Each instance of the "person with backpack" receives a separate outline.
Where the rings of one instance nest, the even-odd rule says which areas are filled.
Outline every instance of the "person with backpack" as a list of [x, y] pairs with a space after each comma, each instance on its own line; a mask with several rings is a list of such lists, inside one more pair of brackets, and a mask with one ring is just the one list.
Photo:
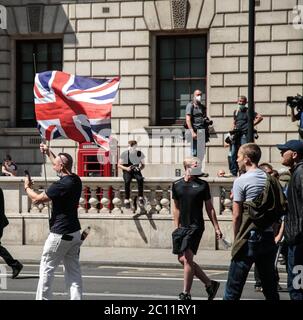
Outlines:
[[290, 168], [291, 177], [287, 187], [288, 213], [285, 217], [284, 224], [285, 222], [285, 228], [284, 233], [285, 241], [288, 247], [288, 289], [291, 300], [303, 300], [303, 293], [302, 274], [300, 274], [300, 270], [297, 270], [298, 266], [303, 266], [303, 142], [299, 140], [290, 140], [283, 144], [278, 144], [277, 147], [281, 152], [282, 159], [281, 164]]
[[[205, 153], [205, 145], [209, 140], [209, 126], [213, 124], [211, 120], [207, 116], [206, 111], [206, 107], [202, 103], [202, 92], [199, 90], [195, 90], [193, 94], [193, 98], [191, 102], [188, 103], [186, 107], [186, 118], [184, 126], [187, 130], [186, 134], [187, 140], [191, 142], [191, 148], [192, 156], [197, 157], [202, 161], [204, 157]], [[200, 177], [208, 177], [208, 173], [201, 172]]]
[[[231, 161], [230, 170], [232, 175], [236, 177], [238, 173], [237, 154], [240, 146], [248, 142], [247, 138], [248, 126], [248, 113], [247, 100], [246, 96], [240, 96], [238, 100], [238, 108], [234, 111], [233, 116], [233, 130], [229, 133], [233, 136], [233, 140], [231, 152]], [[260, 123], [263, 119], [260, 114], [255, 112], [254, 117], [254, 126]]]
[[230, 266], [224, 294], [224, 300], [239, 300], [249, 272], [254, 262], [258, 269], [264, 295], [267, 300], [279, 300], [279, 295], [277, 291], [277, 279], [275, 275], [275, 266], [276, 246], [272, 224], [279, 219], [282, 214], [286, 211], [286, 201], [279, 183], [276, 178], [267, 174], [262, 170], [258, 168], [258, 164], [261, 157], [261, 149], [257, 144], [251, 143], [243, 145], [239, 148], [237, 162], [241, 171], [246, 171], [242, 175], [235, 180], [233, 186], [233, 216], [232, 220], [234, 233], [234, 241], [231, 254], [232, 258]]

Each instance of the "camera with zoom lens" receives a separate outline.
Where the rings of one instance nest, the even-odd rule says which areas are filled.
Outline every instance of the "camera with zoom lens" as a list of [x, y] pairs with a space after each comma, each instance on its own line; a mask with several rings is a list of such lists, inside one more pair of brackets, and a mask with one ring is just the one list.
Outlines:
[[131, 167], [131, 171], [135, 172], [139, 172], [142, 170], [138, 167], [140, 166], [135, 165], [131, 165], [130, 169]]
[[292, 108], [296, 108], [298, 112], [303, 111], [303, 96], [302, 96], [299, 94], [295, 95], [297, 96], [289, 96], [288, 95], [286, 104]]
[[203, 126], [206, 128], [213, 125], [213, 121], [211, 120], [207, 117], [203, 118]]
[[[241, 136], [242, 132], [243, 134], [247, 134], [247, 131], [242, 131], [241, 129], [235, 128], [233, 130], [229, 131], [230, 136], [228, 140], [227, 141], [225, 140], [226, 143], [232, 143]], [[256, 129], [253, 130], [254, 135], [254, 139], [258, 139], [259, 137], [258, 133]]]

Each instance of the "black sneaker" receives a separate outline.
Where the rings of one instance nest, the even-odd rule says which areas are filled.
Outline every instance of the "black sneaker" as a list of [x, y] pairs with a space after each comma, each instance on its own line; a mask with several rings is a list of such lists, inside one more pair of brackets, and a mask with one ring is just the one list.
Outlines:
[[19, 274], [23, 267], [23, 265], [19, 262], [17, 262], [16, 265], [12, 266], [12, 279], [15, 279]]
[[188, 293], [181, 292], [179, 295], [178, 300], [191, 300], [191, 295]]
[[220, 285], [220, 283], [216, 281], [212, 280], [211, 281], [211, 285], [207, 287], [206, 286], [206, 291], [208, 295], [208, 300], [213, 300], [215, 297], [217, 292]]

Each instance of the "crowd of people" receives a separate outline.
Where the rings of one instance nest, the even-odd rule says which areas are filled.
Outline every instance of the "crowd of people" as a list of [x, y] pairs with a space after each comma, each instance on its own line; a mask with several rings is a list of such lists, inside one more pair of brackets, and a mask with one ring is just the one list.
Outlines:
[[[289, 295], [292, 300], [303, 300], [303, 287], [295, 284], [296, 265], [303, 265], [303, 142], [299, 140], [291, 140], [276, 146], [281, 151], [281, 164], [290, 170], [282, 175], [268, 163], [259, 163], [263, 154], [257, 144], [247, 142], [248, 119], [246, 103], [246, 97], [240, 96], [238, 102], [238, 109], [234, 112], [232, 129], [225, 141], [230, 146], [229, 167], [231, 175], [235, 177], [231, 193], [233, 202], [232, 213], [232, 222], [234, 237], [231, 253], [231, 260], [223, 300], [236, 300], [240, 299], [250, 269], [255, 263], [256, 290], [262, 291], [266, 300], [279, 300], [279, 276], [277, 270], [277, 257], [283, 252], [287, 266]], [[209, 176], [202, 169], [202, 159], [205, 145], [209, 140], [209, 126], [211, 122], [207, 117], [206, 109], [201, 102], [202, 91], [196, 90], [193, 95], [193, 99], [186, 108], [186, 130], [191, 142], [191, 156], [183, 160], [184, 175], [172, 184], [172, 210], [175, 229], [172, 233], [172, 250], [184, 269], [183, 290], [178, 296], [178, 300], [191, 300], [191, 289], [194, 277], [198, 278], [205, 287], [209, 300], [215, 299], [220, 283], [209, 278], [194, 259], [199, 247], [205, 227], [202, 211], [204, 206], [218, 240], [223, 238], [222, 234], [211, 199], [212, 198], [208, 182], [199, 178]], [[33, 188], [33, 182], [27, 175], [24, 180], [24, 191], [35, 204], [52, 202], [52, 211], [50, 221], [50, 233], [45, 243], [41, 259], [39, 280], [36, 299], [51, 299], [54, 273], [59, 263], [64, 262], [65, 278], [71, 299], [78, 300], [82, 298], [82, 279], [79, 258], [79, 253], [82, 242], [77, 211], [82, 189], [81, 179], [72, 172], [73, 159], [68, 153], [60, 153], [56, 156], [45, 144], [40, 144], [40, 151], [48, 156], [59, 179], [44, 192], [38, 194]], [[144, 179], [142, 173], [145, 156], [137, 147], [137, 141], [131, 139], [128, 150], [121, 153], [118, 166], [122, 171], [125, 184], [125, 196], [124, 205], [128, 210], [131, 204], [130, 189], [131, 180], [136, 179], [138, 186], [138, 204], [144, 207]], [[0, 246], [0, 254], [13, 269], [13, 278], [17, 277], [22, 268], [22, 264], [11, 257], [4, 247]], [[17, 167], [8, 155], [2, 166], [2, 175], [16, 175]], [[255, 112], [254, 126], [262, 121], [262, 116]], [[220, 169], [217, 176], [222, 177], [226, 176], [225, 171]], [[3, 218], [1, 224], [1, 232], [8, 222]], [[298, 114], [293, 118], [298, 119]]]

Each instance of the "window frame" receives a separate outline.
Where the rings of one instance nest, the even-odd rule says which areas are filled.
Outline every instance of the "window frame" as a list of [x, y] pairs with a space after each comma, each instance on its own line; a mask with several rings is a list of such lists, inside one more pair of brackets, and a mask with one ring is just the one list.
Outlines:
[[[33, 44], [33, 52], [37, 53], [37, 46], [40, 44], [47, 44], [47, 69], [52, 71], [52, 63], [59, 63], [52, 60], [52, 44], [57, 44], [61, 45], [61, 57], [57, 60], [61, 60], [61, 71], [63, 67], [63, 50], [64, 50], [62, 38], [54, 38], [52, 39], [24, 39], [16, 40], [15, 48], [16, 66], [15, 74], [16, 78], [15, 80], [16, 86], [15, 95], [16, 107], [15, 118], [16, 122], [16, 127], [25, 128], [35, 128], [37, 124], [35, 117], [35, 115], [33, 119], [22, 119], [22, 107], [21, 109], [22, 102], [21, 98], [22, 94], [21, 88], [23, 84], [30, 83], [22, 81], [23, 71], [23, 63], [21, 49], [23, 43], [29, 43]], [[34, 75], [35, 75], [35, 70], [33, 71]], [[34, 105], [34, 99], [33, 101], [33, 107]], [[34, 78], [33, 81], [34, 84]]]
[[[174, 120], [168, 119], [161, 119], [160, 96], [160, 86], [161, 80], [166, 80], [160, 78], [160, 39], [170, 39], [174, 38], [174, 44], [178, 38], [186, 38], [190, 39], [195, 38], [199, 38], [204, 41], [205, 53], [205, 77], [175, 77], [175, 74], [172, 80], [176, 81], [189, 80], [198, 80], [205, 81], [205, 92], [202, 93], [205, 94], [205, 105], [207, 105], [207, 71], [208, 73], [207, 64], [207, 55], [208, 41], [206, 33], [201, 33], [197, 34], [179, 34], [171, 35], [173, 34], [160, 35], [162, 34], [156, 35], [156, 69], [155, 67], [156, 74], [156, 78], [155, 76], [156, 82], [155, 84], [156, 88], [156, 115], [155, 120], [157, 125], [161, 126], [166, 125], [174, 126], [172, 125], [182, 125], [186, 117], [178, 119], [175, 116]], [[174, 74], [175, 72], [176, 60], [177, 60], [175, 48], [174, 49]], [[174, 84], [174, 100], [176, 103], [176, 95], [175, 91], [176, 86]], [[190, 54], [189, 61], [191, 67], [191, 60], [194, 59]], [[191, 96], [194, 92], [190, 92]], [[203, 89], [201, 88], [195, 88], [198, 89]]]

